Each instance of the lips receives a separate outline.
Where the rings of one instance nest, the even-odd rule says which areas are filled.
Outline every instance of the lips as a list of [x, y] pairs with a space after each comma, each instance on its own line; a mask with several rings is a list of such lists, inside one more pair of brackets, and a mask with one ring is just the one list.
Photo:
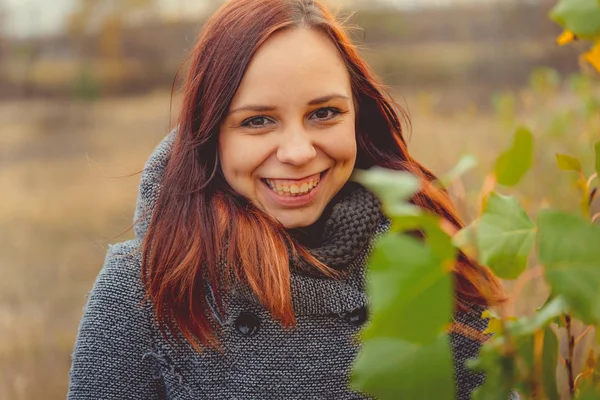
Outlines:
[[276, 179], [274, 178], [262, 179], [267, 194], [272, 200], [275, 203], [282, 207], [302, 207], [310, 205], [317, 196], [320, 191], [324, 179], [326, 179], [328, 169], [323, 172], [299, 179]]

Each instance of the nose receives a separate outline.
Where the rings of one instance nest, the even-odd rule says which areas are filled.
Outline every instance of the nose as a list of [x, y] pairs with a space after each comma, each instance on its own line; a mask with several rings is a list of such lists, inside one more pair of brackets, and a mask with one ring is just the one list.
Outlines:
[[300, 129], [282, 135], [281, 142], [277, 150], [277, 158], [280, 162], [297, 166], [299, 166], [307, 163], [316, 156], [316, 150], [311, 139], [307, 133]]

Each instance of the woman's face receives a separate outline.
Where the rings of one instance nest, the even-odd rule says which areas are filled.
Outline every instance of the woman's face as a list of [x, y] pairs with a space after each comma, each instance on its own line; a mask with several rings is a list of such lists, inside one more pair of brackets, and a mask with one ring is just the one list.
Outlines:
[[251, 62], [233, 99], [227, 115], [220, 126], [219, 149], [222, 170], [226, 180], [233, 189], [253, 202], [258, 208], [277, 219], [287, 228], [308, 226], [318, 219], [329, 202], [348, 180], [353, 170], [356, 157], [355, 116], [349, 74], [334, 44], [320, 32], [303, 28], [296, 28], [275, 34], [260, 47]]

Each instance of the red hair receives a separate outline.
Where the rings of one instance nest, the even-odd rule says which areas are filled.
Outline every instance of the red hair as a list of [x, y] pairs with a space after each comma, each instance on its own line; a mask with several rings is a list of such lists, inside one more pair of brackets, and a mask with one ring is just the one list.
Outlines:
[[[336, 273], [313, 257], [287, 234], [282, 225], [253, 206], [228, 186], [220, 171], [217, 142], [219, 126], [227, 111], [253, 54], [272, 35], [285, 29], [304, 27], [320, 30], [336, 45], [350, 73], [353, 94], [357, 107], [357, 168], [364, 169], [374, 166], [410, 171], [422, 180], [422, 190], [413, 197], [412, 202], [445, 218], [458, 230], [463, 226], [456, 214], [447, 193], [435, 186], [436, 177], [409, 155], [402, 131], [399, 113], [386, 90], [379, 83], [333, 15], [316, 0], [229, 0], [206, 23], [191, 53], [191, 65], [184, 84], [178, 131], [157, 202], [143, 245], [142, 274], [148, 297], [153, 303], [161, 330], [179, 331], [198, 351], [201, 345], [219, 348], [219, 330], [207, 301], [207, 290], [211, 291], [220, 310], [223, 306], [220, 294], [227, 289], [233, 279], [248, 284], [272, 316], [288, 327], [295, 325], [290, 289], [290, 259], [299, 255], [306, 258], [320, 271], [334, 278]], [[460, 254], [454, 270], [457, 305], [464, 308], [465, 304], [496, 305], [504, 300], [501, 284], [488, 269]]]

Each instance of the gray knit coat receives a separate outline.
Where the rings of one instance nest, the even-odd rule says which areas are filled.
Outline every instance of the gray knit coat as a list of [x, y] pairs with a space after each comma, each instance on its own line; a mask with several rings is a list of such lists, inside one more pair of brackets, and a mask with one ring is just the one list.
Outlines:
[[[223, 330], [224, 354], [209, 350], [197, 354], [187, 342], [176, 343], [164, 340], [155, 321], [152, 307], [149, 303], [140, 304], [145, 293], [140, 276], [141, 258], [139, 248], [144, 237], [159, 193], [164, 170], [176, 135], [172, 132], [158, 146], [146, 164], [140, 183], [136, 215], [135, 239], [110, 246], [103, 266], [88, 297], [80, 324], [73, 354], [68, 399], [73, 400], [127, 399], [136, 400], [175, 399], [179, 400], [220, 399], [320, 399], [353, 400], [370, 398], [348, 388], [349, 373], [360, 346], [354, 338], [367, 317], [367, 299], [364, 292], [364, 263], [370, 249], [368, 245], [350, 265], [348, 277], [341, 280], [326, 279], [292, 273], [292, 299], [298, 326], [292, 330], [284, 330], [254, 298], [243, 291], [231, 293], [227, 305], [227, 315], [218, 318]], [[451, 333], [450, 338], [454, 355], [457, 396], [460, 400], [469, 399], [471, 390], [482, 383], [484, 376], [471, 374], [464, 366], [464, 361], [478, 354], [480, 343], [461, 335]], [[481, 331], [487, 324], [475, 314], [459, 314], [457, 320]]]

